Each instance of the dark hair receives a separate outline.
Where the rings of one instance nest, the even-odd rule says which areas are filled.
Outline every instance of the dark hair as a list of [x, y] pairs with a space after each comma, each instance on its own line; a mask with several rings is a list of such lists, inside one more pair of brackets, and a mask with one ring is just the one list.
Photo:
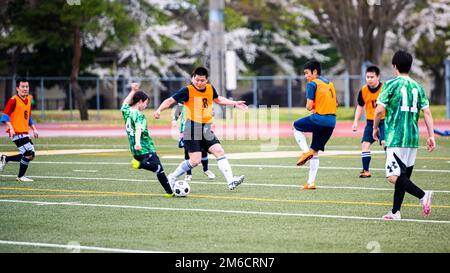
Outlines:
[[132, 99], [132, 101], [130, 105], [131, 106], [135, 105], [137, 103], [142, 100], [143, 102], [147, 100], [148, 99], [149, 99], [148, 95], [142, 91], [137, 91], [134, 95]]
[[400, 73], [409, 73], [410, 70], [412, 65], [413, 59], [412, 55], [405, 51], [401, 50], [398, 50], [394, 55], [392, 59], [392, 65], [395, 65], [397, 69]]
[[370, 66], [366, 69], [366, 73], [371, 72], [375, 73], [378, 77], [380, 74], [380, 69], [376, 66]]
[[202, 76], [206, 76], [207, 79], [208, 77], [208, 70], [204, 67], [198, 67], [192, 72], [191, 77], [197, 76], [195, 75]]
[[28, 80], [24, 78], [16, 78], [16, 88], [18, 88], [19, 87], [21, 82], [28, 82]]
[[312, 60], [308, 62], [304, 65], [304, 70], [309, 69], [312, 74], [314, 70], [316, 70], [318, 75], [322, 74], [321, 73], [321, 66], [319, 62], [315, 60]]

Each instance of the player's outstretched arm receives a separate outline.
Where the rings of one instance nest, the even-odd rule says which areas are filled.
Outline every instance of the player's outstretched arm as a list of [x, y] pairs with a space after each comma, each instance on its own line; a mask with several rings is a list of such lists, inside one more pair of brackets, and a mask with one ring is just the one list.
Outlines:
[[246, 110], [248, 107], [245, 103], [247, 102], [243, 101], [237, 101], [231, 100], [221, 96], [218, 96], [215, 100], [214, 98], [214, 102], [220, 105], [227, 105], [234, 106], [242, 110]]
[[130, 104], [132, 101], [132, 99], [134, 95], [139, 89], [140, 85], [137, 83], [133, 82], [132, 84], [131, 82], [131, 90], [130, 92], [125, 99], [124, 98], [123, 104]]
[[163, 111], [169, 108], [176, 103], [176, 101], [173, 97], [169, 97], [161, 103], [161, 104], [158, 108], [154, 113], [154, 117], [155, 119], [159, 119], [162, 111]]
[[383, 105], [379, 104], [378, 104], [375, 110], [374, 116], [373, 129], [373, 138], [376, 140], [380, 139], [379, 138], [379, 125], [383, 112], [384, 114], [385, 108]]
[[430, 108], [427, 108], [423, 109], [424, 114], [424, 118], [427, 129], [428, 134], [427, 145], [428, 151], [431, 152], [436, 148], [436, 145], [434, 133], [434, 124]]
[[38, 130], [37, 129], [35, 125], [34, 124], [32, 125], [31, 126], [33, 133], [34, 138], [38, 138], [39, 136]]
[[141, 146], [141, 137], [142, 131], [141, 127], [137, 126], [135, 133], [135, 147], [134, 147], [136, 151], [140, 151], [142, 147]]

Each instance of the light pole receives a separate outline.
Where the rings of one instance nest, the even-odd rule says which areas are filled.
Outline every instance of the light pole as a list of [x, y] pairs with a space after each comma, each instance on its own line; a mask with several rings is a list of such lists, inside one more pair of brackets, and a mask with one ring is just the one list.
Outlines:
[[[210, 81], [215, 87], [219, 95], [226, 97], [225, 83], [224, 60], [225, 51], [224, 36], [224, 0], [209, 0], [209, 18], [210, 48]], [[225, 115], [225, 107], [221, 108], [223, 118]]]

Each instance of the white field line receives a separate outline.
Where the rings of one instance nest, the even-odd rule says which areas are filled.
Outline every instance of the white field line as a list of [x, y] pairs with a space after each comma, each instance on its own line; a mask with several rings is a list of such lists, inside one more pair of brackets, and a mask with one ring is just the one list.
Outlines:
[[[30, 164], [55, 164], [78, 165], [131, 165], [131, 163], [125, 162], [66, 162], [44, 161], [34, 161]], [[242, 167], [265, 168], [270, 168], [291, 169], [299, 169], [298, 166], [274, 165], [249, 164], [230, 164], [234, 167]], [[361, 170], [361, 167], [334, 167], [320, 166], [320, 169], [341, 170]], [[450, 170], [423, 169], [414, 169], [414, 172], [435, 172], [450, 173]], [[162, 165], [178, 166], [180, 163], [167, 163], [167, 162]], [[376, 171], [386, 171], [382, 168], [371, 168], [371, 170]], [[208, 165], [217, 166], [217, 163], [210, 163]], [[309, 168], [307, 165], [301, 168]], [[16, 162], [11, 162], [16, 164]]]
[[[259, 211], [250, 211], [230, 210], [208, 209], [180, 208], [158, 207], [135, 206], [127, 205], [92, 204], [87, 203], [83, 204], [71, 203], [45, 202], [51, 204], [69, 206], [91, 207], [112, 208], [134, 209], [143, 210], [149, 210], [170, 211], [181, 212], [179, 211], [200, 212], [210, 213], [233, 214], [255, 215], [270, 216], [282, 216], [305, 217], [318, 218], [341, 219], [354, 220], [387, 221], [380, 218], [353, 216], [331, 215], [312, 214], [294, 213], [263, 212]], [[426, 223], [446, 224], [450, 224], [450, 221], [442, 220], [430, 220], [408, 219], [400, 219], [402, 220], [388, 221], [386, 222], [403, 222]], [[35, 204], [39, 204], [44, 203], [39, 201], [8, 200], [0, 199], [0, 202], [12, 203]]]
[[[158, 180], [152, 179], [144, 179], [118, 178], [96, 177], [77, 177], [55, 176], [27, 176], [31, 178], [42, 179], [52, 179], [75, 180], [80, 180], [103, 181], [115, 181], [136, 182], [140, 182], [144, 183], [151, 182], [158, 182]], [[375, 188], [363, 187], [341, 186], [317, 186], [317, 188], [328, 189], [341, 189], [356, 190], [389, 191], [393, 191], [393, 188]], [[277, 184], [255, 183], [249, 183], [245, 182], [241, 185], [252, 186], [275, 187], [284, 187], [297, 188], [301, 185]], [[223, 182], [215, 182], [209, 181], [205, 182], [201, 181], [192, 181], [189, 183], [196, 184], [219, 185], [226, 185], [225, 181]], [[445, 190], [441, 190], [425, 189], [427, 190], [431, 190], [436, 193], [450, 193], [450, 191]], [[16, 175], [0, 175], [0, 177], [16, 177]]]
[[88, 250], [106, 252], [132, 253], [170, 253], [168, 252], [153, 251], [141, 250], [122, 249], [110, 248], [98, 247], [86, 246], [67, 244], [66, 245], [60, 244], [39, 243], [35, 242], [26, 242], [8, 241], [0, 240], [0, 244], [6, 245], [10, 245], [29, 246], [36, 247], [57, 248], [61, 248], [69, 250], [67, 251]]
[[85, 170], [73, 169], [73, 172], [77, 172], [88, 173], [96, 173], [99, 171], [97, 170]]

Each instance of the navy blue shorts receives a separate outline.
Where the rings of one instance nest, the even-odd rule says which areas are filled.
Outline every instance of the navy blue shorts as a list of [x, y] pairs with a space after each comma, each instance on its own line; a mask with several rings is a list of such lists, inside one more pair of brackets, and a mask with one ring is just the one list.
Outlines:
[[[361, 142], [368, 142], [371, 144], [376, 141], [373, 138], [373, 120], [367, 120], [366, 126], [364, 130], [363, 138], [362, 138]], [[384, 120], [381, 120], [379, 124], [379, 142], [381, 146], [381, 141], [385, 140], [384, 127]]]
[[310, 116], [308, 116], [298, 120], [293, 123], [293, 127], [297, 130], [303, 132], [312, 132], [312, 142], [310, 148], [316, 151], [320, 150], [324, 151], [325, 146], [328, 141], [333, 133], [334, 127], [328, 127], [319, 125], [310, 120]]

